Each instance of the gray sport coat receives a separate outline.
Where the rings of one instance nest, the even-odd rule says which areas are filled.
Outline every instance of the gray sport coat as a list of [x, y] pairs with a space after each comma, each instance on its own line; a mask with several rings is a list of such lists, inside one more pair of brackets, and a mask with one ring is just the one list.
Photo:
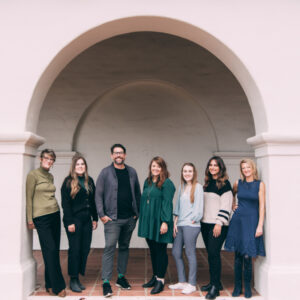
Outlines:
[[[111, 165], [103, 169], [100, 173], [97, 180], [96, 185], [95, 200], [98, 214], [100, 218], [106, 216], [110, 217], [113, 221], [117, 219], [117, 200], [118, 184], [118, 180], [113, 162]], [[132, 197], [132, 207], [134, 212], [137, 217], [139, 216], [139, 210], [141, 194], [140, 186], [137, 174], [134, 168], [127, 165], [125, 165], [128, 171], [130, 182]]]

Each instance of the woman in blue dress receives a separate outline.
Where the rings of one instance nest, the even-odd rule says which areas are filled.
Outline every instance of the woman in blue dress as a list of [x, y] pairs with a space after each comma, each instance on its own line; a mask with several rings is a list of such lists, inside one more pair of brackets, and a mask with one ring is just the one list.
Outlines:
[[233, 189], [234, 196], [237, 194], [238, 204], [234, 200], [233, 207], [234, 213], [230, 222], [227, 238], [225, 245], [225, 250], [235, 252], [235, 258], [234, 269], [235, 281], [234, 290], [232, 294], [233, 297], [238, 297], [242, 292], [242, 272], [244, 276], [244, 292], [245, 298], [250, 298], [252, 295], [251, 288], [252, 266], [252, 258], [258, 256], [265, 256], [265, 252], [263, 238], [263, 229], [265, 210], [265, 186], [263, 182], [259, 180], [255, 163], [250, 159], [243, 159], [240, 163], [241, 180], [235, 182]]

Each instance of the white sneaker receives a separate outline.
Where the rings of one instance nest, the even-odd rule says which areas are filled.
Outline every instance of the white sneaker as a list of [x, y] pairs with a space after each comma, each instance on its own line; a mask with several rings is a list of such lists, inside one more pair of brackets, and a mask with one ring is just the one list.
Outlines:
[[187, 283], [183, 283], [179, 282], [178, 283], [171, 285], [169, 285], [169, 288], [173, 290], [174, 290], [183, 289], [181, 290], [185, 289], [186, 285], [187, 287]]
[[196, 286], [194, 286], [188, 283], [182, 291], [183, 294], [188, 294], [192, 293], [196, 291]]

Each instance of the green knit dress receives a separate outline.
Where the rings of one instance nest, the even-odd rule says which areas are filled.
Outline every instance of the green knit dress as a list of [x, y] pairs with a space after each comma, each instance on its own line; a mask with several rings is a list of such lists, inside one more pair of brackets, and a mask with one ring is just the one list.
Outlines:
[[[158, 188], [155, 183], [150, 184], [145, 180], [142, 197], [141, 196], [140, 211], [139, 223], [138, 232], [138, 236], [146, 238], [162, 243], [173, 243], [173, 197], [176, 189], [173, 183], [170, 179], [166, 179], [161, 188]], [[164, 235], [160, 234], [160, 227], [163, 222], [166, 222], [168, 225], [168, 231]]]

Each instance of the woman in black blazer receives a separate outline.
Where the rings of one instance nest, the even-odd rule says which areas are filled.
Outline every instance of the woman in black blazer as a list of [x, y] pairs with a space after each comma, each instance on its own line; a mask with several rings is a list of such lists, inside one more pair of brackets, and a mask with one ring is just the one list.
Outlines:
[[87, 164], [85, 158], [77, 153], [72, 159], [72, 163], [70, 173], [68, 177], [66, 177], [61, 188], [62, 204], [64, 216], [63, 217], [63, 221], [66, 231], [69, 243], [68, 258], [68, 273], [70, 277], [70, 289], [75, 292], [80, 292], [85, 289], [79, 279], [79, 274], [84, 276], [87, 259], [90, 249], [92, 237], [92, 230], [96, 230], [98, 218], [95, 203], [95, 187], [93, 179], [88, 176]]

